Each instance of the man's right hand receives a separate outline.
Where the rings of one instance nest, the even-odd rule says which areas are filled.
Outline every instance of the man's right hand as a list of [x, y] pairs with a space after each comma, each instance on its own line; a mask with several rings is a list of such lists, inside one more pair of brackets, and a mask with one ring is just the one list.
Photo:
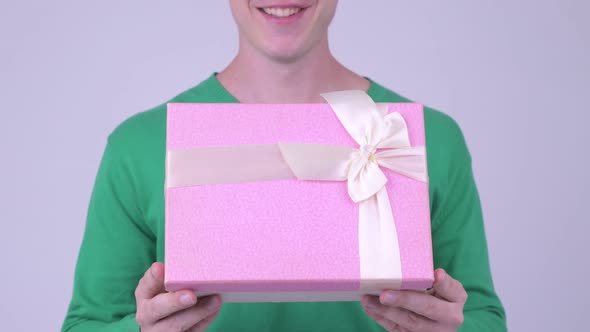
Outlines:
[[197, 299], [196, 294], [191, 290], [183, 290], [175, 292], [166, 292], [164, 288], [164, 267], [163, 263], [155, 262], [146, 272], [139, 282], [135, 292], [137, 306], [136, 319], [140, 326], [142, 332], [158, 332], [162, 331], [183, 332], [200, 332], [205, 330], [217, 316], [221, 305], [221, 298], [217, 294]]

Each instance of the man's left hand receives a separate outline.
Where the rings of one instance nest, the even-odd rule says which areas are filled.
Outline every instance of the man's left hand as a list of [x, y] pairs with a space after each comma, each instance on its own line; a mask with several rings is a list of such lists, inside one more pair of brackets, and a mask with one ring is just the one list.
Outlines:
[[437, 269], [434, 274], [435, 281], [432, 289], [426, 292], [420, 292], [408, 290], [395, 291], [389, 290], [383, 291], [379, 296], [365, 295], [362, 300], [362, 304], [367, 314], [389, 332], [399, 332], [403, 331], [416, 332], [427, 332], [434, 331], [438, 332], [455, 331], [463, 322], [463, 308], [467, 298], [467, 293], [461, 283], [450, 276], [442, 269]]

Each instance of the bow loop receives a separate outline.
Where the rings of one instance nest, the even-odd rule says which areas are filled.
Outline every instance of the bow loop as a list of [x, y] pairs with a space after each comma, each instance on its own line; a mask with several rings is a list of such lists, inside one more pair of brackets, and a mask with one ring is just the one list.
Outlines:
[[400, 113], [396, 112], [392, 112], [383, 117], [383, 121], [380, 122], [378, 130], [380, 139], [378, 143], [378, 148], [382, 148], [401, 149], [411, 147], [407, 125]]
[[[379, 166], [383, 166], [395, 170], [401, 170], [404, 175], [413, 176], [416, 172], [404, 170], [409, 165], [415, 169], [418, 161], [411, 163], [403, 161], [404, 152], [397, 152], [394, 161], [391, 155], [384, 152], [377, 152], [377, 149], [394, 149], [403, 151], [411, 147], [406, 122], [398, 112], [384, 113], [380, 111], [377, 105], [365, 92], [353, 90], [351, 91], [341, 91], [322, 94], [330, 105], [345, 129], [355, 140], [360, 145], [356, 153], [353, 153], [346, 176], [348, 183], [348, 189], [349, 195], [354, 202], [359, 202], [371, 197], [384, 187], [387, 178]], [[416, 154], [414, 150], [409, 155]]]
[[406, 122], [398, 112], [387, 113], [387, 109], [380, 109], [364, 91], [339, 91], [321, 95], [327, 100], [343, 126], [346, 130], [359, 144], [358, 148], [313, 144], [301, 144], [279, 143], [279, 148], [285, 160], [296, 177], [303, 180], [348, 180], [347, 187], [350, 198], [356, 203], [363, 201], [373, 196], [385, 187], [387, 178], [381, 167], [387, 168], [418, 180], [425, 181], [426, 177], [424, 151], [424, 147], [411, 147]]

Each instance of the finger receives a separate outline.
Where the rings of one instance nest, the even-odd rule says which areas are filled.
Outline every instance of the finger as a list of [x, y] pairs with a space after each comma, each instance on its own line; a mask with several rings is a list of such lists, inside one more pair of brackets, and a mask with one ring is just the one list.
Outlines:
[[380, 315], [375, 313], [376, 312], [367, 311], [367, 315], [377, 322], [379, 325], [383, 327], [386, 331], [391, 332], [406, 331], [402, 327], [388, 319]]
[[138, 301], [152, 298], [156, 295], [164, 291], [164, 265], [156, 261], [145, 273], [143, 277], [141, 278], [135, 291], [135, 296]]
[[464, 288], [462, 284], [458, 281], [454, 279], [449, 275], [442, 269], [436, 269], [434, 275], [435, 273], [435, 280], [433, 288], [436, 296], [447, 300], [451, 302], [464, 304], [467, 299], [467, 293]]
[[159, 321], [153, 326], [156, 331], [186, 331], [188, 330], [208, 316], [218, 311], [221, 305], [221, 301], [219, 296], [209, 296], [201, 299], [196, 305], [167, 317]]
[[378, 313], [380, 314], [386, 319], [398, 325], [402, 328], [415, 332], [432, 332], [440, 330], [440, 325], [433, 321], [425, 317], [403, 308], [387, 306]]
[[153, 298], [144, 302], [142, 310], [145, 310], [146, 320], [149, 323], [153, 323], [157, 321], [194, 305], [197, 303], [197, 296], [192, 290], [183, 290], [175, 292], [158, 294]]
[[403, 328], [397, 324], [374, 311], [375, 310], [365, 308], [365, 311], [369, 317], [370, 317], [374, 320], [387, 331], [390, 332], [400, 332], [405, 331], [407, 330]]
[[428, 294], [409, 291], [383, 291], [380, 295], [379, 299], [382, 304], [406, 309], [425, 317], [429, 318], [435, 321], [445, 321], [449, 313], [453, 311], [455, 304], [451, 303]]
[[206, 317], [198, 323], [191, 328], [188, 332], [204, 332], [218, 316], [220, 311], [218, 309], [218, 311]]

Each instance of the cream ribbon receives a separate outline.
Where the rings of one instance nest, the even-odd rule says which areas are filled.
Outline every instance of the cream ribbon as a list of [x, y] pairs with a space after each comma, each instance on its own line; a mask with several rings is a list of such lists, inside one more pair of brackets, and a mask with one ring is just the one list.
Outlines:
[[387, 179], [380, 166], [423, 182], [428, 182], [425, 147], [411, 147], [405, 120], [398, 112], [388, 113], [388, 104], [377, 104], [362, 90], [348, 90], [322, 94], [348, 133], [359, 144], [359, 148], [335, 145], [290, 143], [280, 142], [276, 144], [201, 147], [183, 150], [168, 150], [166, 158], [166, 188], [211, 184], [287, 179], [295, 177], [301, 180], [347, 181], [347, 189], [352, 201], [359, 204], [359, 223], [360, 291], [374, 292], [386, 288], [400, 288], [402, 279], [401, 259], [397, 234], [389, 198], [385, 185]]

